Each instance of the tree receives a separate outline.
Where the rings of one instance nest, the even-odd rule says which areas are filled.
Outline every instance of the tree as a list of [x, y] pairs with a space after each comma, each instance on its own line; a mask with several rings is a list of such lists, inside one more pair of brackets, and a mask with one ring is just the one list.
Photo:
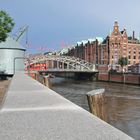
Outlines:
[[4, 11], [0, 11], [0, 42], [5, 41], [8, 35], [8, 33], [10, 33], [11, 32], [13, 28], [15, 23], [14, 22], [12, 18]]
[[124, 66], [128, 65], [128, 58], [126, 57], [122, 57], [120, 58], [119, 58], [118, 63], [120, 66], [121, 64], [122, 70]]
[[128, 58], [126, 57], [121, 57], [120, 59], [119, 57], [118, 64], [120, 64], [121, 65], [123, 74], [123, 83], [125, 84], [126, 79], [125, 81], [125, 79], [124, 66], [128, 65]]

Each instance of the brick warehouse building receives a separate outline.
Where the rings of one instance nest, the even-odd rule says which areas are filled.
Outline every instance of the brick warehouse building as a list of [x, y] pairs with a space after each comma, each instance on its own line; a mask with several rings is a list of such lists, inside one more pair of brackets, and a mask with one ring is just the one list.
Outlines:
[[107, 39], [101, 40], [103, 39], [99, 37], [99, 38], [90, 39], [81, 41], [82, 42], [77, 42], [77, 45], [73, 47], [68, 51], [67, 55], [77, 57], [87, 61], [95, 63], [101, 65], [107, 65], [108, 67], [108, 69], [115, 69], [118, 71], [122, 70], [118, 64], [118, 61], [120, 57], [127, 57], [128, 59], [129, 64], [128, 65], [125, 69], [126, 71], [130, 68], [132, 72], [135, 71], [135, 72], [138, 71], [140, 59], [140, 41], [135, 37], [135, 33], [134, 30], [132, 36], [128, 36], [126, 30], [120, 31], [119, 28], [118, 22], [115, 22], [114, 25], [112, 33], [105, 38]]
[[[110, 66], [110, 68], [116, 69], [119, 70], [119, 68], [118, 61], [120, 57], [127, 57], [128, 59], [129, 64], [127, 65], [130, 67], [138, 64], [140, 60], [140, 43], [138, 39], [136, 37], [135, 39], [135, 34], [133, 30], [133, 35], [130, 37], [129, 38], [125, 29], [123, 31], [119, 31], [119, 29], [118, 22], [115, 22], [114, 25], [112, 33], [108, 36], [106, 38], [103, 42], [99, 47], [99, 55], [98, 53], [99, 59], [98, 57], [100, 65], [101, 64], [106, 64]], [[126, 69], [127, 71], [127, 68]]]
[[98, 51], [98, 47], [101, 43], [103, 40], [102, 38], [98, 37], [96, 38], [91, 39], [80, 41], [82, 42], [77, 42], [77, 45], [73, 47], [70, 49], [69, 50], [67, 54], [68, 56], [72, 56], [77, 57], [81, 59], [85, 60], [89, 62], [92, 62], [97, 64], [99, 63], [98, 56], [99, 52]]

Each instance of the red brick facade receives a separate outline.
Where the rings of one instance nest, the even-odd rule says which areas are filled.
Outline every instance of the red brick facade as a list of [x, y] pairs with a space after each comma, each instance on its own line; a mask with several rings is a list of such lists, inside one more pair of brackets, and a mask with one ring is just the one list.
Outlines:
[[[137, 65], [140, 61], [140, 42], [136, 37], [135, 39], [135, 35], [134, 30], [132, 36], [128, 37], [126, 30], [126, 29], [120, 32], [118, 22], [115, 22], [114, 25], [112, 33], [106, 37], [106, 39], [101, 43], [99, 43], [98, 39], [91, 41], [88, 40], [87, 42], [84, 41], [77, 44], [78, 45], [74, 47], [69, 50], [67, 55], [77, 57], [87, 61], [95, 63], [95, 64], [108, 65], [108, 69], [114, 69], [120, 71], [122, 70], [120, 65], [118, 63], [119, 58], [124, 57], [128, 58], [128, 66], [125, 67], [126, 72], [127, 70], [128, 72], [129, 68], [133, 68], [135, 69], [135, 67], [130, 67], [136, 65], [138, 67]], [[140, 71], [140, 70], [135, 70], [136, 71]], [[132, 70], [131, 70], [132, 72], [134, 71]]]
[[107, 74], [100, 73], [98, 76], [98, 80], [102, 81], [115, 82], [122, 83], [131, 84], [135, 84], [140, 85], [140, 74], [135, 74], [127, 73], [121, 74], [123, 73], [116, 73], [112, 74], [106, 73]]
[[139, 63], [140, 59], [140, 44], [139, 40], [135, 37], [134, 31], [132, 37], [128, 37], [127, 33], [125, 29], [123, 31], [119, 31], [119, 27], [117, 22], [116, 21], [113, 28], [113, 32], [106, 38], [102, 44], [102, 45], [99, 46], [99, 50], [100, 64], [107, 64], [114, 69], [119, 69], [118, 61], [120, 57], [127, 57], [129, 62], [128, 66], [134, 65], [138, 63]]
[[69, 50], [68, 54], [66, 55], [77, 57], [81, 59], [85, 60], [89, 62], [92, 62], [97, 64], [98, 62], [98, 48], [99, 44], [98, 40], [93, 40], [95, 41], [89, 41], [77, 43], [77, 46], [76, 46]]

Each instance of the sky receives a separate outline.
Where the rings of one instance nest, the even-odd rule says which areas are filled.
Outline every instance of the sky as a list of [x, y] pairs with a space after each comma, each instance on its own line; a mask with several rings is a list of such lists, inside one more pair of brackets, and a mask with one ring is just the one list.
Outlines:
[[[131, 35], [134, 29], [138, 38], [140, 35], [140, 20], [139, 16], [140, 10], [139, 5], [140, 7], [140, 0], [11, 0], [0, 0], [0, 10], [4, 10], [14, 19], [15, 25], [12, 34], [16, 33], [20, 27], [27, 25], [29, 26], [28, 31], [28, 45], [27, 52], [34, 53], [59, 50], [67, 46], [73, 45], [79, 41], [89, 39], [87, 38], [101, 37], [105, 38], [113, 27], [114, 21], [118, 21], [120, 30], [126, 29], [128, 35]], [[22, 44], [24, 45], [25, 41], [25, 37], [23, 37]]]

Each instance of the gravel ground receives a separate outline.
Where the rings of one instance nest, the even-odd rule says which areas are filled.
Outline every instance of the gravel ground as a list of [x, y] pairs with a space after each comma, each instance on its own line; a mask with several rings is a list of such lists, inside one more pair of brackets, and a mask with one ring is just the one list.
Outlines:
[[5, 95], [7, 89], [10, 82], [10, 80], [5, 80], [1, 81], [0, 79], [0, 107], [1, 107], [4, 95]]

